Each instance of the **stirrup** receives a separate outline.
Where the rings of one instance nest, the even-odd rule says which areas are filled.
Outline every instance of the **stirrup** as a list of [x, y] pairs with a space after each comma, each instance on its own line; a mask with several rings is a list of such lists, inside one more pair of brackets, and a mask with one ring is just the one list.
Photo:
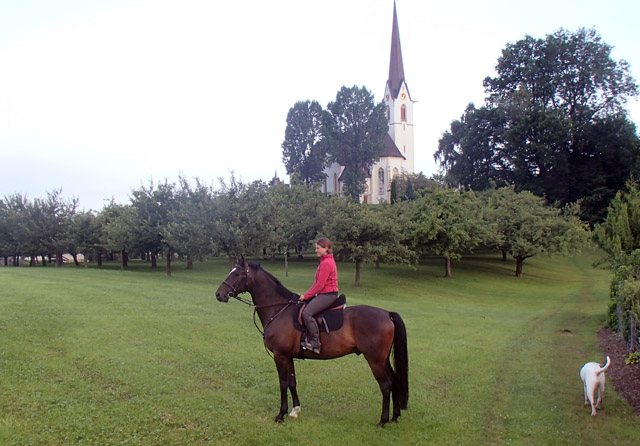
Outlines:
[[318, 341], [318, 345], [314, 345], [310, 343], [306, 338], [301, 344], [302, 348], [306, 350], [312, 351], [316, 354], [319, 354], [321, 351], [321, 346], [319, 342]]

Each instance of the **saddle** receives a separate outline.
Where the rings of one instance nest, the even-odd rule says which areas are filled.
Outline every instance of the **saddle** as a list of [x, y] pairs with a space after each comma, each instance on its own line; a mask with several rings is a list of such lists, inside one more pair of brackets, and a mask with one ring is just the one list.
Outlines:
[[[346, 296], [342, 293], [332, 306], [322, 311], [314, 316], [316, 320], [320, 332], [327, 332], [339, 330], [342, 327], [344, 319], [343, 314], [343, 310], [346, 306]], [[302, 318], [302, 312], [307, 304], [303, 304], [298, 312], [294, 314], [294, 326], [298, 331], [305, 332], [306, 330]]]

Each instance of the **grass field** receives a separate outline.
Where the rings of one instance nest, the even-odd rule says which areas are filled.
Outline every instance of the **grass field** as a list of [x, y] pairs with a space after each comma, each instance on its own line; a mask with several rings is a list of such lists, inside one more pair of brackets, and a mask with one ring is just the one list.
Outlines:
[[[382, 404], [379, 390], [364, 359], [354, 355], [331, 361], [296, 361], [298, 388], [303, 408], [299, 418], [278, 425], [272, 421], [280, 406], [276, 370], [253, 323], [252, 309], [238, 302], [218, 303], [213, 293], [226, 274], [226, 259], [197, 263], [191, 272], [175, 261], [172, 278], [140, 261], [121, 273], [116, 264], [102, 267], [1, 267], [0, 277], [0, 445], [132, 444], [137, 445], [522, 445], [638, 445], [640, 420], [609, 385], [602, 409], [594, 419], [583, 403], [582, 385], [577, 373], [585, 361], [605, 359], [597, 346], [597, 330], [605, 321], [609, 272], [591, 268], [592, 254], [566, 258], [532, 258], [525, 261], [523, 278], [514, 278], [514, 265], [493, 254], [479, 254], [454, 264], [453, 277], [446, 280], [442, 260], [429, 261], [415, 269], [400, 265], [364, 266], [360, 288], [353, 288], [354, 266], [339, 263], [341, 290], [348, 295], [348, 304], [370, 304], [401, 313], [408, 328], [410, 392], [409, 406], [398, 423], [376, 430]], [[310, 285], [317, 262], [292, 262], [286, 278], [283, 263], [261, 263], [293, 291], [302, 291]]]

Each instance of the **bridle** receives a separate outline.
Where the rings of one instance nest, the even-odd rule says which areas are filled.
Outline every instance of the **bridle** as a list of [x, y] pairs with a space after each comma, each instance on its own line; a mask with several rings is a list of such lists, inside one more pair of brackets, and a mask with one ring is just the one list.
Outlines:
[[[222, 283], [226, 285], [231, 289], [226, 296], [234, 299], [249, 306], [254, 308], [253, 320], [256, 328], [261, 334], [264, 339], [265, 335], [265, 332], [269, 324], [272, 322], [291, 305], [298, 305], [303, 303], [299, 301], [291, 301], [267, 305], [255, 305], [252, 300], [246, 299], [239, 296], [237, 288], [228, 282], [227, 280], [231, 274], [235, 269], [240, 268], [240, 265], [236, 265], [226, 278]], [[256, 316], [258, 309], [263, 308], [269, 308], [276, 306], [283, 306], [283, 308], [279, 311], [266, 322], [261, 329], [257, 323]], [[248, 282], [249, 278], [249, 271], [248, 269], [244, 271], [243, 280]], [[242, 291], [239, 293], [243, 293], [247, 291]]]

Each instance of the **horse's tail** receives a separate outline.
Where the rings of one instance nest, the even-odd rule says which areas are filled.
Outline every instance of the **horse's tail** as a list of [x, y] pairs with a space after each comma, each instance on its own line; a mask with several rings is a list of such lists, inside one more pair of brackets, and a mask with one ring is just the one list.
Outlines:
[[394, 367], [395, 371], [394, 376], [394, 387], [398, 393], [400, 408], [406, 410], [409, 396], [408, 365], [407, 336], [405, 324], [399, 314], [394, 312], [390, 312], [390, 317], [394, 324], [394, 338], [393, 345]]

